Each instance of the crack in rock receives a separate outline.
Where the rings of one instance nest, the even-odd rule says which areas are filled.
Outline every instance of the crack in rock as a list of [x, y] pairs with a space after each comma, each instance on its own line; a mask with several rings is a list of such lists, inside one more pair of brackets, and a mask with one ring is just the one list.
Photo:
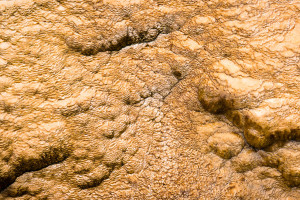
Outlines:
[[131, 45], [144, 43], [148, 43], [155, 40], [159, 35], [163, 34], [167, 34], [180, 29], [183, 25], [186, 18], [185, 16], [178, 17], [178, 14], [164, 15], [161, 20], [157, 21], [157, 19], [148, 24], [144, 24], [143, 22], [130, 23], [133, 25], [126, 25], [131, 22], [124, 20], [126, 21], [121, 22], [122, 26], [116, 29], [116, 34], [112, 36], [105, 38], [101, 39], [91, 38], [87, 38], [83, 36], [70, 36], [66, 38], [66, 45], [70, 48], [83, 54], [88, 56], [97, 54], [98, 52], [111, 51], [118, 51], [126, 47]]

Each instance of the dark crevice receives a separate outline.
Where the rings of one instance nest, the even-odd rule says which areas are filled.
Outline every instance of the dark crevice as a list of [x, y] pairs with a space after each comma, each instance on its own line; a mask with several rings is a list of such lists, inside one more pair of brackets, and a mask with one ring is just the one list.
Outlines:
[[54, 148], [47, 152], [43, 153], [43, 155], [41, 155], [40, 159], [33, 159], [25, 160], [21, 158], [19, 162], [9, 174], [5, 177], [0, 177], [0, 192], [4, 190], [13, 183], [14, 183], [17, 178], [27, 172], [33, 171], [37, 171], [54, 164], [64, 161], [69, 156], [69, 152], [67, 150], [63, 150], [60, 148]]
[[[99, 40], [101, 41], [95, 40], [90, 42], [84, 43], [86, 42], [80, 42], [75, 39], [71, 37], [67, 38], [66, 43], [70, 48], [81, 53], [82, 54], [88, 56], [97, 54], [98, 52], [111, 51], [118, 51], [127, 46], [133, 45], [134, 44], [150, 42], [155, 40], [162, 31], [157, 28], [152, 28], [145, 31], [141, 31], [139, 32], [131, 27], [128, 27], [126, 32], [117, 36], [104, 40]], [[84, 38], [83, 41], [85, 40]]]
[[177, 79], [181, 79], [182, 77], [182, 76], [181, 72], [177, 71], [174, 71], [173, 74]]
[[140, 28], [138, 24], [133, 26], [128, 26], [122, 30], [117, 30], [116, 29], [117, 33], [105, 39], [98, 40], [98, 39], [85, 38], [81, 37], [82, 38], [77, 38], [73, 36], [67, 37], [65, 41], [68, 47], [84, 55], [88, 56], [97, 54], [98, 52], [113, 51], [118, 51], [125, 47], [136, 44], [152, 42], [161, 34], [167, 34], [180, 29], [183, 26], [185, 17], [183, 17], [179, 20], [172, 15], [166, 15], [163, 19], [151, 26], [151, 25], [145, 27], [145, 25], [141, 23], [141, 27], [145, 28]]

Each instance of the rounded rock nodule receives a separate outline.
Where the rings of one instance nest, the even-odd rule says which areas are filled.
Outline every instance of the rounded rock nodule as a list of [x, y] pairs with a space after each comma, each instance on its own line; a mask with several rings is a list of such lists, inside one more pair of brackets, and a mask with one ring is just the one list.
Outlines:
[[229, 132], [227, 133], [218, 133], [212, 136], [208, 139], [208, 143], [211, 149], [219, 156], [225, 159], [229, 159], [239, 154], [242, 150], [244, 146], [244, 141], [242, 137], [235, 133]]

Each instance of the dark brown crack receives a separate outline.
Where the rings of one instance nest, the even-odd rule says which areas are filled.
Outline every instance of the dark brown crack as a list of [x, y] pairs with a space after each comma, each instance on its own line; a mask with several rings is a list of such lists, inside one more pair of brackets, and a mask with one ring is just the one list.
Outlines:
[[55, 164], [61, 162], [66, 159], [69, 155], [69, 151], [66, 149], [62, 147], [55, 147], [51, 148], [50, 146], [50, 148], [42, 153], [39, 158], [26, 159], [25, 157], [21, 157], [16, 160], [13, 168], [4, 176], [0, 177], [0, 191], [2, 191], [5, 189], [15, 181], [18, 177], [27, 172], [32, 171], [36, 171], [44, 168], [53, 164]]
[[85, 39], [81, 42], [72, 37], [67, 38], [66, 40], [66, 44], [71, 48], [83, 54], [88, 56], [97, 54], [98, 52], [111, 51], [118, 51], [127, 46], [140, 43], [150, 42], [154, 40], [158, 37], [159, 34], [163, 33], [163, 31], [156, 27], [151, 28], [147, 30], [138, 32], [138, 31], [131, 27], [127, 27], [127, 30], [114, 37], [104, 40], [99, 40], [101, 41], [96, 40], [85, 43], [83, 42]]
[[157, 22], [155, 22], [151, 25], [146, 25], [141, 23], [141, 27], [139, 24], [134, 24], [131, 26], [127, 26], [121, 30], [117, 30], [117, 33], [107, 38], [101, 40], [89, 38], [81, 37], [77, 37], [73, 36], [67, 37], [65, 41], [68, 47], [84, 55], [94, 55], [99, 52], [110, 51], [118, 51], [128, 46], [136, 44], [144, 43], [148, 43], [155, 40], [160, 34], [167, 34], [180, 29], [185, 22], [186, 18], [182, 16], [179, 20], [178, 16], [172, 15], [167, 15]]

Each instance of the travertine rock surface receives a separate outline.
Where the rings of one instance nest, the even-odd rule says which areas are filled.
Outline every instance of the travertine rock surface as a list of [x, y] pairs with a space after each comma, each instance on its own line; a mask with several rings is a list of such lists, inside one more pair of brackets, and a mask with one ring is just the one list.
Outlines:
[[149, 0], [90, 0], [86, 1], [72, 0], [0, 1], [0, 199], [195, 199], [300, 199], [300, 26], [300, 2], [296, 0], [209, 0]]

